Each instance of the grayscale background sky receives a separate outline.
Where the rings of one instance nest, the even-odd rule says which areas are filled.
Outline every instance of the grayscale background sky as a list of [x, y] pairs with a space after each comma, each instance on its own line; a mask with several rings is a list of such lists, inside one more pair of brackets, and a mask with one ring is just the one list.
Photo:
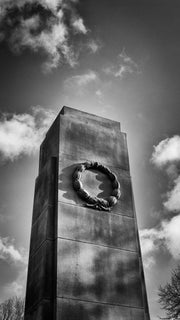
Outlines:
[[38, 169], [38, 150], [45, 133], [63, 105], [79, 109], [121, 122], [122, 130], [127, 133], [130, 161], [138, 223], [140, 233], [151, 320], [157, 320], [162, 313], [159, 306], [157, 293], [159, 285], [165, 284], [170, 278], [172, 268], [176, 267], [180, 259], [180, 99], [180, 0], [15, 0], [0, 0], [0, 179], [0, 302], [15, 294], [24, 295], [33, 200], [34, 184]]

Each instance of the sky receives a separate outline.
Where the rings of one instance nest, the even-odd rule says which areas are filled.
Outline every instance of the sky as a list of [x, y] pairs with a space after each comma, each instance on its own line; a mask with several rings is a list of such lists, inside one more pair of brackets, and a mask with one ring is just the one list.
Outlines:
[[157, 320], [163, 313], [158, 302], [158, 288], [170, 280], [172, 271], [180, 262], [180, 129], [180, 58], [180, 4], [179, 0], [15, 0], [0, 0], [0, 177], [0, 302], [15, 294], [24, 295], [25, 288], [35, 179], [38, 173], [38, 150], [46, 132], [54, 119], [64, 105], [121, 122], [122, 131], [127, 133], [131, 172], [140, 237], [151, 320]]

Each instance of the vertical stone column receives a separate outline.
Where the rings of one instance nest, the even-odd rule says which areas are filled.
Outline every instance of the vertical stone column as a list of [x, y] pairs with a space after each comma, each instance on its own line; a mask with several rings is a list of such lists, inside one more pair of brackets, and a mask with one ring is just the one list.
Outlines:
[[58, 167], [59, 133], [59, 115], [49, 130], [41, 146], [40, 153], [39, 170], [39, 174], [36, 180], [34, 198], [34, 199], [31, 234], [29, 259], [25, 306], [25, 320], [48, 320], [55, 319], [56, 297], [56, 284], [57, 274], [56, 270], [57, 252], [56, 248], [57, 230], [57, 204], [58, 200], [57, 195]]
[[[49, 131], [41, 147], [39, 173], [36, 184], [33, 217], [27, 289], [25, 320], [44, 320], [48, 319], [69, 320], [150, 320], [149, 316], [139, 243], [136, 218], [134, 206], [126, 140], [126, 135], [120, 131], [120, 123], [66, 107], [64, 107]], [[109, 168], [117, 177], [120, 184], [121, 196], [118, 202], [109, 212], [96, 210], [85, 206], [86, 202], [80, 198], [73, 188], [72, 177], [74, 171], [79, 164], [87, 161], [95, 161]], [[96, 170], [87, 170], [82, 174], [81, 182], [90, 195], [105, 198], [111, 194], [111, 183], [106, 175]]]

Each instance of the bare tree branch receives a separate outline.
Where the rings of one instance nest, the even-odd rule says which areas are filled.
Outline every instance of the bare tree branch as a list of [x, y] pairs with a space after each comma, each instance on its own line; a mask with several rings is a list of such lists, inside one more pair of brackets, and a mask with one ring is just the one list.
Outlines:
[[24, 299], [19, 297], [12, 297], [0, 304], [0, 320], [23, 320], [24, 314]]
[[173, 320], [180, 319], [180, 265], [172, 272], [171, 281], [171, 282], [166, 284], [164, 287], [160, 286], [158, 296], [159, 294], [159, 302], [162, 306], [162, 309], [164, 309], [166, 313], [166, 317], [159, 319]]

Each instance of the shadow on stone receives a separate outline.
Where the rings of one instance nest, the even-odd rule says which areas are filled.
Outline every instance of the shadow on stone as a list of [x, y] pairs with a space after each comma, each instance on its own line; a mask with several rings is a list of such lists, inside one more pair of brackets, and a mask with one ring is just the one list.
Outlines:
[[[110, 180], [106, 175], [102, 173], [97, 170], [86, 170], [86, 171], [82, 173], [81, 180], [83, 187], [91, 196], [95, 196], [101, 198], [106, 198], [110, 196], [112, 191], [111, 181]], [[72, 184], [72, 176], [76, 168], [79, 164], [80, 163], [76, 163], [63, 169], [62, 170], [60, 175], [59, 176], [58, 189], [61, 191], [65, 191], [62, 193], [62, 197], [69, 200], [73, 200], [78, 204], [80, 199], [79, 198], [77, 194], [74, 190]]]

